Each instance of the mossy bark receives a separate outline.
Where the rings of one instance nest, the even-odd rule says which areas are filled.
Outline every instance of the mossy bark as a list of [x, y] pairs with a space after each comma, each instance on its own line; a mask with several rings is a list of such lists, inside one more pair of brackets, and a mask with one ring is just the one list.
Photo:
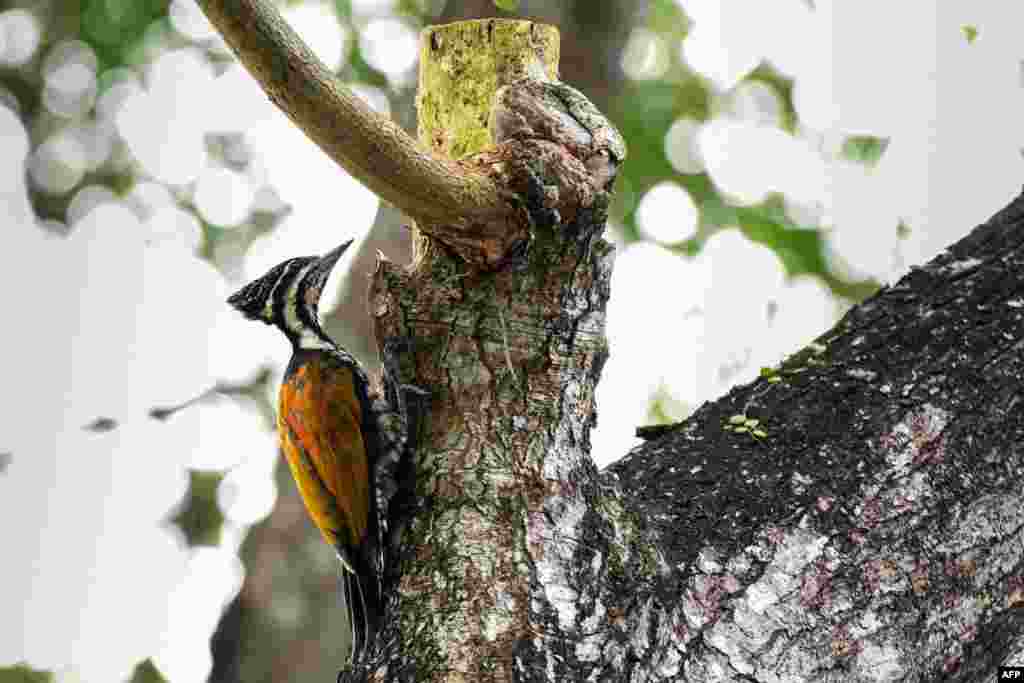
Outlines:
[[[418, 133], [421, 144], [444, 157], [457, 161], [492, 146], [489, 121], [495, 93], [501, 86], [529, 76], [555, 78], [558, 70], [559, 35], [556, 27], [502, 18], [454, 23], [426, 28], [421, 34], [419, 88], [417, 97]], [[431, 240], [418, 233], [414, 238], [413, 261], [420, 262], [434, 253]]]

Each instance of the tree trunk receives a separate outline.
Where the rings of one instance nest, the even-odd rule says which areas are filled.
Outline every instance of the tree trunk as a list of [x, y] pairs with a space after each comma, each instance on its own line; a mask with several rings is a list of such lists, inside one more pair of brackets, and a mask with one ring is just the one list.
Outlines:
[[[477, 268], [463, 261], [443, 245], [423, 237], [415, 268], [407, 271], [384, 263], [376, 274], [370, 304], [379, 324], [381, 349], [412, 342], [403, 377], [431, 394], [415, 466], [415, 505], [400, 543], [403, 561], [383, 641], [390, 644], [368, 667], [381, 680], [511, 680], [518, 657], [528, 655], [534, 628], [541, 626], [530, 614], [541, 609], [553, 620], [571, 597], [563, 593], [568, 579], [549, 575], [567, 553], [561, 532], [566, 520], [597, 503], [596, 470], [587, 456], [596, 381], [605, 358], [604, 311], [609, 292], [612, 248], [599, 237], [604, 228], [604, 204], [596, 201], [565, 224], [536, 225], [528, 249], [498, 270]], [[436, 28], [424, 33], [421, 63], [420, 139], [438, 151], [468, 154], [491, 145], [487, 124], [497, 88], [526, 76], [535, 61], [552, 75], [558, 55], [554, 30], [525, 22], [481, 21]]]

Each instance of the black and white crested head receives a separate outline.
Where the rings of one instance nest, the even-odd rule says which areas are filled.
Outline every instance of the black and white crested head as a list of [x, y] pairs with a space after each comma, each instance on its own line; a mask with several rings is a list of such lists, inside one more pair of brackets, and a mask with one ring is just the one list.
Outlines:
[[350, 240], [321, 257], [314, 256], [293, 258], [278, 264], [261, 277], [247, 284], [228, 298], [228, 303], [241, 312], [248, 318], [277, 326], [297, 348], [333, 348], [333, 343], [319, 325], [318, 304], [333, 267], [351, 244]]

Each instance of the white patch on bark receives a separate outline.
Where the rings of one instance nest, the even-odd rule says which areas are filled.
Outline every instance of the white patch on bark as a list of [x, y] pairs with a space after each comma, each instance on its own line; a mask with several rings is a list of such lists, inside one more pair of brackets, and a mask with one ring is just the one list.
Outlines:
[[945, 274], [950, 275], [955, 275], [970, 269], [972, 269], [982, 264], [982, 261], [976, 258], [967, 258], [947, 264], [943, 269]]
[[786, 616], [773, 614], [774, 610], [768, 611], [783, 598], [799, 590], [802, 571], [820, 557], [829, 539], [807, 530], [798, 529], [789, 533], [782, 539], [774, 556], [761, 578], [746, 589], [742, 598], [735, 603], [737, 623], [744, 622], [745, 626], [743, 637], [750, 643], [749, 651], [756, 651], [780, 625], [776, 618], [786, 620]]
[[772, 584], [762, 579], [748, 588], [745, 594], [747, 604], [752, 612], [756, 614], [762, 614], [767, 608], [779, 601], [779, 594]]
[[787, 534], [783, 539], [780, 548], [777, 552], [772, 565], [790, 574], [795, 575], [820, 556], [824, 547], [828, 543], [828, 538], [808, 531], [798, 530]]
[[729, 660], [730, 666], [740, 673], [748, 675], [753, 673], [754, 666], [749, 653], [746, 649], [750, 642], [748, 635], [743, 633], [741, 629], [734, 623], [719, 621], [705, 634], [705, 642], [724, 654]]
[[588, 638], [578, 643], [575, 648], [575, 656], [578, 661], [583, 662], [595, 662], [599, 660], [601, 656], [601, 642], [594, 639]]
[[581, 626], [583, 634], [582, 640], [577, 644], [575, 653], [578, 660], [582, 662], [592, 662], [600, 660], [602, 655], [602, 648], [607, 639], [602, 626], [605, 622], [606, 609], [599, 598], [594, 605], [593, 612], [581, 622]]
[[852, 626], [850, 630], [851, 636], [858, 640], [877, 631], [885, 625], [879, 618], [876, 612], [872, 610], [865, 613], [860, 619], [859, 623]]
[[587, 510], [583, 502], [562, 496], [558, 501], [548, 499], [545, 507], [550, 511], [556, 508], [560, 514], [533, 513], [528, 521], [528, 543], [535, 561], [539, 580], [547, 602], [557, 611], [560, 628], [566, 631], [574, 631], [577, 614], [578, 593], [572, 585], [568, 572], [580, 537], [579, 526]]
[[900, 660], [899, 650], [891, 645], [878, 645], [867, 643], [857, 656], [856, 663], [858, 671], [865, 679], [881, 683], [900, 680], [907, 673]]
[[861, 368], [853, 368], [848, 370], [846, 374], [851, 377], [869, 382], [874, 380], [877, 376], [876, 372]]
[[884, 473], [886, 477], [905, 474], [909, 468], [921, 454], [923, 449], [940, 437], [951, 417], [948, 411], [930, 404], [925, 404], [919, 408], [908, 412], [901, 421], [895, 424], [889, 434], [882, 437], [881, 442], [888, 451], [887, 457], [891, 467], [889, 471]]
[[719, 573], [723, 570], [718, 558], [718, 554], [713, 547], [706, 547], [697, 555], [697, 567], [702, 573], [711, 574]]
[[495, 601], [496, 609], [484, 611], [482, 622], [482, 632], [484, 637], [491, 642], [495, 641], [500, 635], [507, 632], [513, 625], [512, 617], [515, 612], [516, 606], [515, 600], [508, 591], [500, 590], [495, 595]]
[[651, 601], [647, 600], [640, 609], [636, 619], [631, 621], [632, 634], [630, 640], [632, 648], [634, 652], [645, 652], [650, 646], [650, 640], [648, 636], [652, 616]]
[[814, 480], [810, 477], [802, 474], [798, 472], [794, 471], [791, 477], [791, 486], [794, 494], [799, 495], [803, 494], [807, 488]]
[[695, 683], [723, 683], [734, 680], [723, 659], [712, 655], [696, 661], [692, 660], [688, 661], [684, 668], [687, 681]]
[[[975, 548], [986, 548], [994, 555], [999, 552], [999, 548], [993, 546], [993, 541], [1002, 538], [1009, 539], [1003, 542], [1014, 543], [1024, 535], [1019, 530], [1024, 528], [1024, 496], [1008, 496], [1004, 494], [995, 494], [982, 497], [972, 502], [966, 513], [956, 514], [960, 521], [949, 533], [946, 540], [937, 546], [936, 551], [940, 553], [947, 553], [958, 556], [968, 553]], [[991, 561], [980, 564], [976, 580], [980, 585], [989, 582], [988, 572], [1006, 571], [998, 564]]]

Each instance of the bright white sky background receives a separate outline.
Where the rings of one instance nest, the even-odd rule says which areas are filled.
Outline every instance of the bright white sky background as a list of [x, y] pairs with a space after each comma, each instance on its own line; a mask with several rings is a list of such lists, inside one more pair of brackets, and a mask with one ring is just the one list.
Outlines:
[[[201, 235], [195, 219], [178, 209], [161, 182], [180, 186], [212, 224], [237, 225], [269, 197], [261, 189], [270, 184], [294, 210], [279, 230], [249, 251], [241, 279], [249, 279], [285, 257], [326, 251], [342, 240], [341, 224], [357, 239], [369, 230], [379, 201], [341, 171], [276, 112], [247, 75], [237, 67], [216, 78], [198, 50], [155, 51], [147, 71], [119, 73], [117, 85], [97, 100], [96, 57], [80, 42], [50, 48], [44, 102], [66, 122], [34, 153], [18, 118], [0, 102], [0, 290], [7, 293], [0, 375], [4, 381], [0, 452], [12, 454], [0, 479], [0, 519], [4, 519], [4, 575], [0, 585], [0, 666], [20, 661], [59, 672], [61, 681], [123, 681], [138, 661], [150, 656], [173, 683], [204, 682], [210, 667], [208, 640], [219, 614], [243, 581], [236, 550], [247, 526], [267, 515], [274, 502], [275, 439], [258, 418], [230, 400], [183, 411], [165, 424], [146, 419], [146, 408], [183, 401], [217, 380], [243, 380], [268, 359], [280, 366], [289, 356], [283, 338], [228, 311], [223, 299], [235, 286], [194, 254]], [[816, 12], [802, 0], [678, 0], [696, 25], [683, 44], [669, 44], [643, 28], [632, 36], [622, 64], [633, 79], [658, 78], [670, 60], [681, 58], [715, 84], [724, 114], [705, 124], [679, 120], [665, 137], [665, 155], [680, 172], [706, 170], [736, 203], [756, 203], [769, 191], [783, 192], [793, 215], [827, 224], [833, 256], [851, 272], [891, 281], [912, 265], [927, 260], [1007, 203], [1022, 184], [1023, 11], [1012, 1], [962, 3], [816, 0]], [[647, 399], [658, 396], [683, 413], [802, 346], [837, 320], [839, 306], [816, 280], [787, 281], [776, 255], [728, 229], [713, 237], [696, 260], [684, 260], [661, 246], [685, 239], [697, 228], [695, 205], [683, 187], [665, 182], [639, 199], [639, 225], [648, 240], [619, 250], [609, 314], [611, 358], [599, 388], [599, 425], [594, 437], [594, 458], [606, 465], [632, 447], [634, 427], [647, 421]], [[26, 196], [26, 178], [55, 193], [74, 187], [85, 171], [105, 160], [119, 134], [145, 174], [128, 199], [95, 187], [79, 189], [69, 211], [71, 238], [59, 240], [38, 229]], [[186, 490], [186, 468], [232, 467], [222, 501], [228, 522], [222, 547], [187, 551], [160, 523]], [[417, 35], [389, 14], [389, 0], [352, 2], [368, 23], [361, 36], [367, 58], [403, 88], [413, 80]], [[325, 8], [310, 1], [290, 11], [289, 20], [329, 65], [340, 64], [350, 40]], [[779, 130], [779, 101], [765, 87], [739, 81], [764, 59], [793, 78], [800, 131], [795, 137]], [[0, 12], [0, 63], [21, 64], [38, 50], [38, 26], [26, 11]], [[259, 155], [248, 174], [242, 175], [206, 159], [203, 134], [242, 131]], [[874, 169], [838, 159], [839, 144], [852, 134], [892, 138]], [[192, 0], [173, 0], [173, 28], [194, 39], [213, 36]], [[121, 428], [102, 435], [81, 430], [100, 414], [118, 419]], [[345, 218], [328, 232], [317, 227], [341, 207]], [[363, 89], [367, 100], [386, 111], [384, 93]], [[897, 240], [895, 226], [901, 219], [913, 228], [909, 239]], [[965, 24], [979, 28], [973, 44], [963, 34]], [[113, 635], [109, 624], [133, 626]]]

